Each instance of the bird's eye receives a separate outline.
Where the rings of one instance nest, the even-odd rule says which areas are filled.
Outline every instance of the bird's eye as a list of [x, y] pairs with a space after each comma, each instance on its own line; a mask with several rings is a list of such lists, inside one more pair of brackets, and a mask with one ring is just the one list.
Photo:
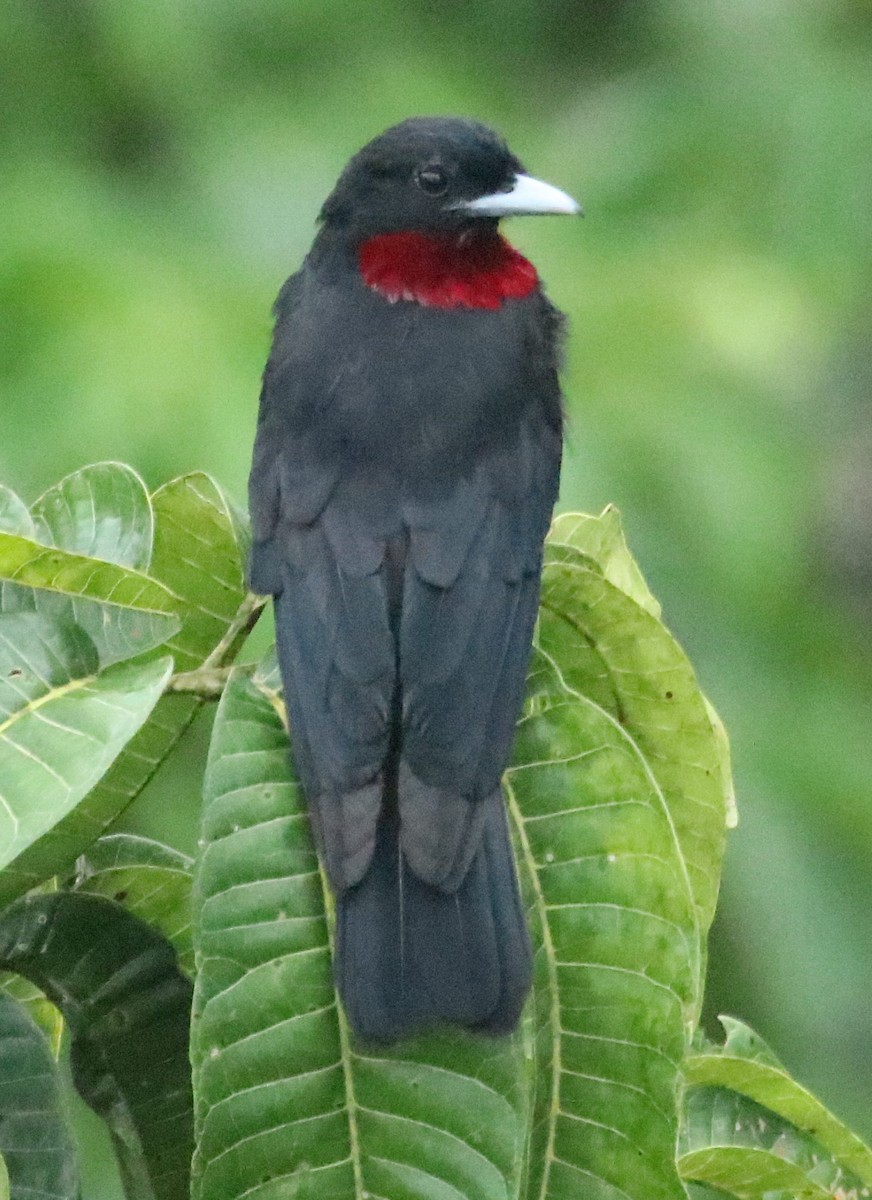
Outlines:
[[418, 170], [415, 176], [415, 180], [419, 188], [428, 194], [434, 196], [443, 194], [448, 186], [448, 176], [444, 169], [437, 165], [429, 165]]

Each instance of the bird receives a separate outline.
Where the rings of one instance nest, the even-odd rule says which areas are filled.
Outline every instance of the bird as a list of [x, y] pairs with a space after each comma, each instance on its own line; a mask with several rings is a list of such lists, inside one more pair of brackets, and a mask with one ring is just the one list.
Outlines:
[[484, 124], [461, 117], [411, 117], [379, 134], [350, 159], [319, 213], [317, 234], [302, 266], [281, 288], [274, 309], [274, 334], [263, 376], [249, 488], [252, 540], [248, 571], [252, 591], [273, 597], [277, 649], [295, 765], [306, 801], [317, 851], [335, 901], [334, 977], [349, 1026], [362, 1042], [390, 1043], [440, 1027], [459, 1026], [497, 1037], [516, 1029], [531, 984], [532, 954], [501, 786], [522, 704], [539, 598], [544, 542], [558, 493], [564, 409], [559, 378], [565, 318], [547, 298], [534, 266], [501, 235], [499, 219], [519, 214], [575, 214], [581, 209], [567, 193], [528, 174], [500, 135]]

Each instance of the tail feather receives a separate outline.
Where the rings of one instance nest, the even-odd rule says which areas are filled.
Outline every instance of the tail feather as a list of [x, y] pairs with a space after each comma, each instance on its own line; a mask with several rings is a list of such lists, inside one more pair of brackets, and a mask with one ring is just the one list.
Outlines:
[[453, 893], [428, 885], [414, 874], [400, 853], [396, 810], [382, 813], [373, 861], [363, 880], [337, 897], [337, 984], [352, 1027], [363, 1039], [392, 1041], [444, 1023], [459, 1024], [494, 1034], [507, 1032], [515, 1027], [530, 984], [533, 959], [520, 899], [502, 797], [498, 791], [488, 801], [480, 845], [462, 881]]

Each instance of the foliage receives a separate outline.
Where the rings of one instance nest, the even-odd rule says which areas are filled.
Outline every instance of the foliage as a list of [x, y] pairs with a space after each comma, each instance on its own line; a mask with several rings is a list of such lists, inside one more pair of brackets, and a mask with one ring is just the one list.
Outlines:
[[[149, 494], [130, 468], [101, 463], [68, 477], [30, 508], [4, 490], [6, 537], [0, 549], [0, 742], [9, 835], [0, 886], [0, 966], [13, 973], [0, 996], [1, 1037], [16, 1048], [0, 1070], [0, 1114], [21, 1109], [20, 1088], [40, 1087], [45, 1100], [21, 1122], [0, 1121], [11, 1200], [22, 1200], [37, 1171], [52, 1196], [75, 1194], [76, 1170], [54, 1056], [58, 1021], [68, 1030], [73, 1086], [108, 1125], [128, 1200], [219, 1200], [355, 1196], [487, 1200], [575, 1197], [681, 1200], [688, 1188], [742, 1197], [858, 1195], [872, 1184], [871, 1152], [790, 1075], [746, 1026], [727, 1020], [724, 1046], [709, 1045], [699, 1031], [708, 936], [733, 802], [726, 737], [627, 548], [617, 511], [557, 518], [547, 545], [539, 626], [506, 794], [535, 951], [534, 991], [517, 1034], [503, 1040], [440, 1032], [389, 1048], [356, 1044], [334, 993], [330, 971], [333, 907], [312, 846], [304, 805], [289, 762], [286, 722], [274, 656], [234, 664], [263, 603], [242, 588], [245, 524], [209, 477], [191, 474]], [[108, 829], [184, 732], [190, 711], [164, 708], [179, 698], [193, 706], [219, 699], [205, 775], [201, 836], [196, 861], [156, 841]], [[89, 631], [84, 603], [125, 608], [125, 634], [107, 650]], [[22, 1160], [22, 1137], [45, 1151]]]

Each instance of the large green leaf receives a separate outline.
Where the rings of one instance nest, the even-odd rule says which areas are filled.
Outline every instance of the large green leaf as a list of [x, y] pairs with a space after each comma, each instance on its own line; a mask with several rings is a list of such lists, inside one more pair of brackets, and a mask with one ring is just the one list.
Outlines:
[[805, 1088], [791, 1077], [762, 1039], [741, 1022], [727, 1017], [720, 1017], [727, 1035], [724, 1046], [712, 1046], [688, 1056], [685, 1063], [685, 1077], [689, 1085], [728, 1088], [771, 1110], [801, 1133], [808, 1135], [848, 1173], [857, 1177], [867, 1187], [872, 1187], [872, 1151]]
[[157, 581], [129, 568], [40, 544], [23, 536], [0, 532], [0, 610], [6, 612], [37, 611], [46, 616], [75, 622], [87, 632], [98, 649], [102, 666], [137, 656], [161, 646], [179, 629], [179, 619], [173, 611], [175, 601], [171, 593]]
[[724, 766], [726, 743], [716, 733], [689, 661], [661, 622], [628, 594], [605, 578], [598, 564], [570, 545], [548, 543], [539, 628], [539, 645], [556, 661], [567, 686], [599, 703], [626, 731], [644, 757], [664, 797], [677, 834], [695, 900], [701, 932], [706, 932], [713, 916], [719, 885], [729, 799], [725, 791], [729, 773]]
[[[680, 1065], [695, 1008], [700, 951], [692, 897], [682, 856], [662, 793], [627, 731], [593, 701], [571, 693], [547, 692], [547, 686], [519, 726], [514, 759], [506, 783], [537, 948], [533, 1000], [536, 1082], [527, 1195], [663, 1198], [685, 1195], [673, 1167]], [[534, 657], [532, 678], [539, 683], [549, 675]]]
[[49, 895], [24, 897], [7, 909], [0, 920], [0, 965], [23, 974], [44, 991], [62, 1011], [70, 1031], [73, 1078], [79, 1093], [109, 1126], [129, 1200], [187, 1200], [192, 1138], [192, 1106], [187, 1051], [191, 986], [177, 966], [175, 953], [167, 940], [117, 904], [97, 896], [63, 892]]
[[131, 467], [115, 462], [103, 462], [88, 466], [69, 475], [48, 489], [32, 506], [31, 512], [39, 541], [75, 553], [147, 572], [151, 556], [153, 529], [153, 518], [148, 492], [139, 475]]
[[67, 1126], [57, 1065], [43, 1034], [19, 1004], [9, 996], [0, 992], [0, 1160], [6, 1160], [10, 1200], [28, 1200], [39, 1197], [49, 1200], [75, 1200], [79, 1190], [78, 1173], [74, 1148]]
[[822, 1200], [833, 1196], [858, 1197], [864, 1193], [862, 1179], [846, 1170], [811, 1137], [768, 1109], [737, 1093], [716, 1087], [691, 1088], [687, 1096], [678, 1157], [679, 1170], [686, 1179], [700, 1181], [740, 1200]]
[[276, 694], [260, 679], [236, 672], [218, 708], [207, 774], [202, 847], [195, 878], [195, 939], [198, 967], [192, 1039], [198, 1137], [193, 1194], [203, 1200], [234, 1197], [376, 1197], [501, 1198], [522, 1193], [528, 1073], [522, 1036], [493, 1042], [457, 1034], [406, 1043], [392, 1050], [355, 1050], [335, 999], [331, 975], [325, 894], [299, 790], [290, 775], [287, 739]]
[[2, 791], [0, 826], [0, 899], [6, 901], [60, 870], [69, 860], [67, 838], [57, 827], [72, 812], [147, 718], [166, 684], [173, 662], [167, 658], [147, 663], [121, 664], [98, 673], [97, 654], [92, 642], [81, 629], [34, 614], [0, 614], [0, 776]]
[[273, 675], [236, 672], [219, 706], [207, 773], [202, 848], [195, 876], [195, 941], [198, 969], [192, 1041], [198, 1137], [193, 1194], [204, 1200], [236, 1196], [273, 1197], [292, 1185], [301, 1200], [326, 1196], [514, 1198], [591, 1196], [676, 1200], [684, 1195], [674, 1167], [679, 1069], [694, 995], [698, 949], [690, 890], [663, 798], [627, 734], [595, 704], [563, 691], [556, 673], [540, 658], [533, 671], [543, 682], [539, 701], [522, 725], [508, 785], [538, 948], [534, 1002], [519, 1034], [496, 1042], [454, 1032], [378, 1050], [354, 1046], [335, 1002], [329, 964], [329, 908], [299, 791], [290, 776], [287, 741]]
[[190, 912], [192, 859], [180, 852], [151, 839], [127, 833], [106, 835], [94, 842], [77, 862], [76, 876], [70, 883], [76, 891], [105, 897], [119, 903], [149, 925], [158, 929], [176, 949], [182, 969], [192, 976], [194, 967], [191, 937], [191, 916]]

